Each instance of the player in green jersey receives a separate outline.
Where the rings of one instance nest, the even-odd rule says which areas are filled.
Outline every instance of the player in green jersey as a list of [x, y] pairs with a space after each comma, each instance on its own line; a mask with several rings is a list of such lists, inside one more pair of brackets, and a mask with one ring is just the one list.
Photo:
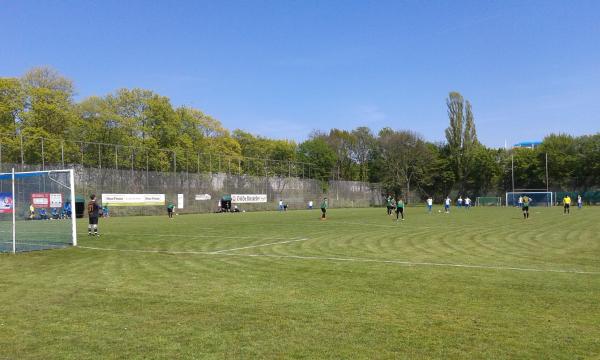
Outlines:
[[401, 219], [404, 220], [404, 209], [405, 205], [403, 200], [402, 199], [398, 199], [396, 202], [396, 221], [398, 221], [400, 216], [401, 216]]

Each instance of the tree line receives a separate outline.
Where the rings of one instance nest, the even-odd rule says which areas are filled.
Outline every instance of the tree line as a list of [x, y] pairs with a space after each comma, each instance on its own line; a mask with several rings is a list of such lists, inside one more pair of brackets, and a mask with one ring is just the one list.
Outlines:
[[375, 133], [367, 127], [359, 127], [353, 130], [332, 129], [327, 132], [315, 131], [299, 144], [289, 140], [272, 139], [237, 129], [230, 132], [216, 119], [192, 107], [172, 105], [169, 98], [146, 89], [121, 89], [103, 96], [91, 96], [78, 102], [74, 100], [75, 89], [72, 81], [49, 67], [32, 68], [20, 78], [0, 78], [0, 161], [33, 164], [58, 162], [75, 163], [91, 166], [111, 164], [156, 170], [226, 171], [251, 175], [275, 175], [304, 176], [320, 180], [325, 184], [330, 180], [351, 180], [378, 183], [386, 193], [401, 195], [432, 196], [437, 199], [454, 194], [466, 194], [472, 196], [501, 195], [514, 186], [519, 189], [592, 190], [600, 186], [600, 134], [575, 137], [564, 134], [549, 134], [536, 149], [496, 149], [487, 147], [478, 141], [472, 105], [459, 92], [450, 92], [446, 100], [448, 123], [444, 142], [430, 142], [414, 131], [385, 128]]

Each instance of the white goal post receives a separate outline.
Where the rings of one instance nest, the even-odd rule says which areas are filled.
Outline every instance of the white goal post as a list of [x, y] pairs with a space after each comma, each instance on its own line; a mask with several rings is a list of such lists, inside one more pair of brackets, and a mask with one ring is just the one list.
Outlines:
[[18, 252], [59, 248], [77, 245], [74, 169], [15, 172], [14, 167], [11, 173], [0, 173], [0, 235], [0, 252]]
[[506, 206], [519, 206], [519, 200], [526, 196], [530, 199], [530, 206], [545, 206], [549, 207], [554, 205], [554, 196], [553, 192], [545, 191], [529, 191], [523, 190], [525, 191], [506, 192]]

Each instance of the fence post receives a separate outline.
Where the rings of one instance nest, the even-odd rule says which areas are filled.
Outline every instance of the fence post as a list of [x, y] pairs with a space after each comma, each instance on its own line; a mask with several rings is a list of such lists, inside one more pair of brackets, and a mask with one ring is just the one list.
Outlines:
[[61, 163], [63, 170], [65, 166], [64, 159], [64, 141], [61, 141]]
[[23, 136], [24, 135], [20, 134], [20, 146], [21, 164], [21, 170], [23, 170], [24, 166], [24, 158], [23, 141]]
[[45, 162], [44, 145], [44, 139], [42, 136], [41, 141], [41, 149], [42, 167], [42, 172], [45, 168]]
[[98, 160], [99, 158], [98, 168], [101, 169], [101, 146], [102, 145], [98, 144]]

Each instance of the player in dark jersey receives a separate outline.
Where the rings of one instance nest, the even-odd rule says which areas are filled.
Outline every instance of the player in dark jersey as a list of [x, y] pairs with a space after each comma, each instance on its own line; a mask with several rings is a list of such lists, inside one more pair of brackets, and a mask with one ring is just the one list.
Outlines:
[[98, 221], [100, 213], [100, 207], [96, 201], [96, 195], [92, 194], [88, 203], [87, 209], [89, 218], [88, 233], [89, 236], [99, 236], [98, 229]]
[[529, 210], [530, 198], [529, 198], [526, 196], [525, 195], [522, 199], [522, 208], [524, 219], [528, 219], [529, 217]]

